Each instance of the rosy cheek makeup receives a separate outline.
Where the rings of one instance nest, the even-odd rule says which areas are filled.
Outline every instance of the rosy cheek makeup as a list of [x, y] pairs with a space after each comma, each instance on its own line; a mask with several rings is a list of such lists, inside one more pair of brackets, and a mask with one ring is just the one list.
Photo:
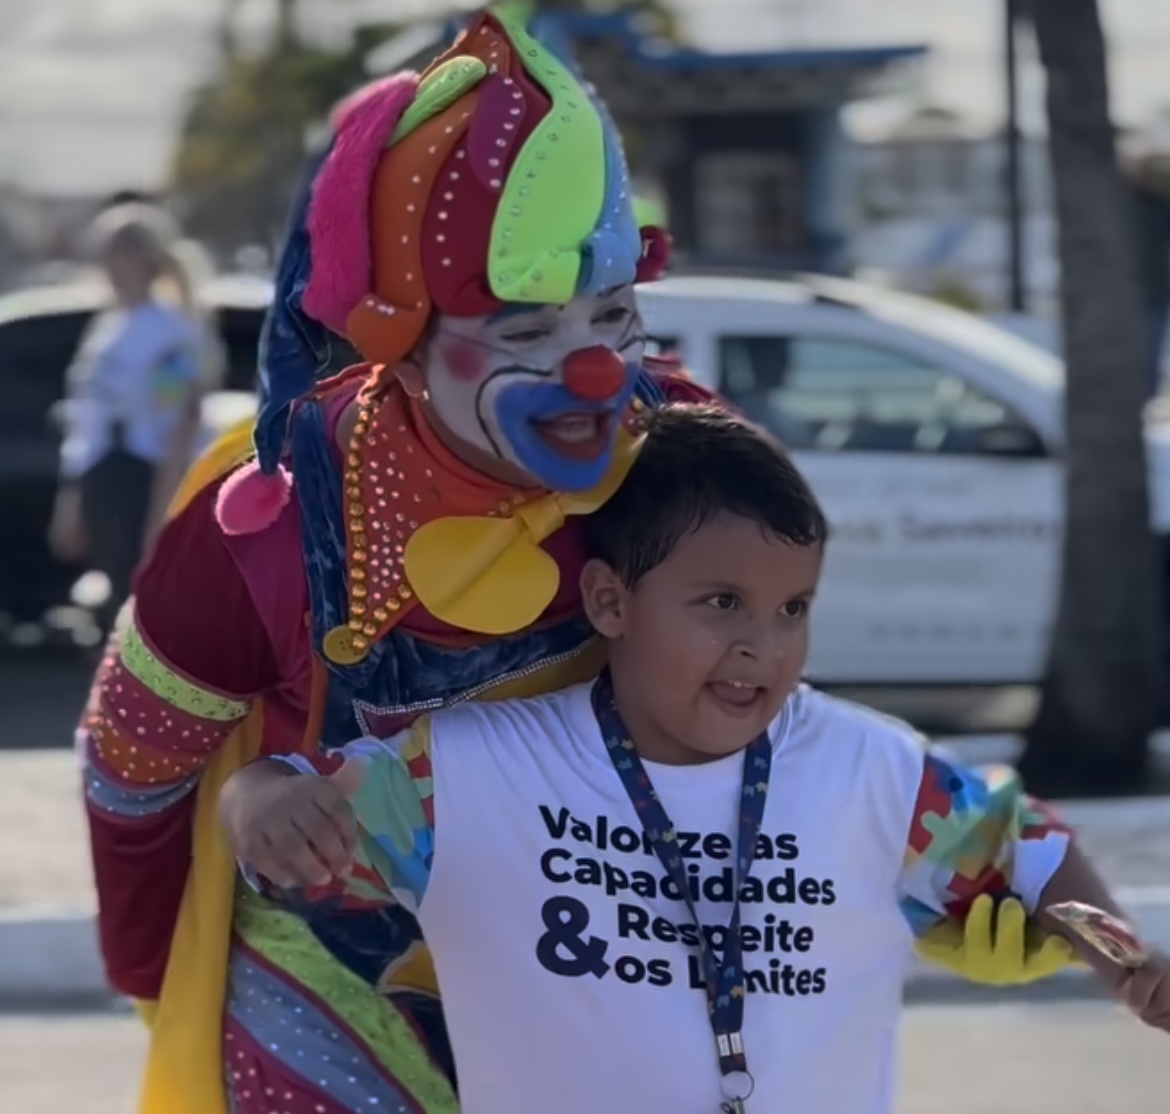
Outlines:
[[445, 339], [440, 349], [440, 355], [444, 365], [454, 379], [464, 383], [474, 383], [483, 377], [487, 370], [487, 354], [482, 346], [461, 338]]

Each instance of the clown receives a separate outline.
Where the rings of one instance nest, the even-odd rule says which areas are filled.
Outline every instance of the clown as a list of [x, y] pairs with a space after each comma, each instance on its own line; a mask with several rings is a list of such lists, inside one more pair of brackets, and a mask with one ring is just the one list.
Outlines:
[[[338, 745], [361, 733], [387, 735], [442, 704], [547, 691], [593, 676], [602, 663], [578, 600], [579, 523], [620, 485], [639, 447], [639, 415], [665, 398], [699, 397], [687, 379], [647, 363], [632, 285], [658, 277], [665, 263], [665, 233], [638, 225], [617, 131], [543, 22], [515, 3], [478, 14], [454, 46], [422, 75], [404, 74], [366, 89], [337, 110], [333, 138], [294, 214], [262, 353], [263, 408], [254, 430], [219, 443], [189, 476], [100, 669], [80, 732], [104, 954], [112, 984], [138, 1002], [153, 1031], [142, 1106], [143, 1114], [338, 1114], [375, 1109], [446, 1112], [458, 1109], [433, 972], [413, 918], [395, 906], [275, 908], [237, 881], [214, 814], [225, 777], [256, 756]], [[928, 945], [935, 957], [985, 981], [1024, 981], [1062, 964], [1063, 956], [1006, 932], [994, 951], [987, 908], [967, 924], [944, 926]], [[319, 384], [333, 333], [347, 337], [366, 362]]]

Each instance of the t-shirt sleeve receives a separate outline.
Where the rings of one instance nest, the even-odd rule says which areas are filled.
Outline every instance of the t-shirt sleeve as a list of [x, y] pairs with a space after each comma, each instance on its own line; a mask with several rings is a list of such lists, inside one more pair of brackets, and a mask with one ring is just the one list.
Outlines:
[[358, 840], [353, 868], [348, 877], [325, 886], [306, 889], [302, 896], [310, 901], [339, 897], [345, 907], [377, 906], [392, 898], [416, 914], [428, 890], [434, 847], [433, 777], [431, 758], [431, 729], [429, 719], [423, 717], [408, 730], [386, 740], [365, 737], [318, 757], [285, 756], [278, 759], [306, 774], [334, 776], [344, 788], [358, 823]]
[[199, 380], [201, 371], [201, 358], [197, 347], [190, 343], [176, 343], [159, 354], [152, 367], [151, 382], [155, 406], [170, 407], [180, 406], [187, 397], [190, 386]]
[[1017, 773], [1003, 766], [980, 771], [963, 768], [928, 750], [924, 753], [921, 777], [910, 823], [899, 887], [902, 909], [916, 935], [921, 935], [946, 917], [962, 921], [976, 898], [985, 894], [997, 898], [1018, 897], [1030, 914], [1035, 911], [1043, 890], [1063, 861], [1072, 835], [1047, 806], [1025, 794]]
[[176, 311], [167, 311], [165, 316], [157, 316], [151, 319], [156, 332], [154, 354], [150, 361], [149, 374], [149, 407], [156, 414], [171, 414], [177, 411], [195, 413], [208, 361], [208, 352], [200, 326]]

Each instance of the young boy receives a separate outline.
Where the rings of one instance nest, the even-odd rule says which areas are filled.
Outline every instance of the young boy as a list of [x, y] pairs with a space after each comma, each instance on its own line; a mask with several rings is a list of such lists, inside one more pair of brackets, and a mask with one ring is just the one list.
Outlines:
[[[891, 1110], [901, 985], [914, 938], [946, 915], [962, 916], [979, 895], [1018, 895], [1030, 912], [1071, 898], [1112, 910], [1109, 897], [1064, 830], [1005, 774], [989, 782], [930, 756], [909, 727], [799, 685], [828, 528], [815, 499], [780, 447], [750, 426], [709, 408], [677, 406], [656, 415], [627, 483], [587, 524], [591, 556], [581, 577], [585, 607], [609, 651], [609, 671], [596, 682], [537, 699], [449, 708], [391, 740], [363, 739], [326, 758], [266, 760], [244, 769], [225, 789], [222, 814], [238, 857], [273, 884], [348, 903], [400, 901], [416, 912], [435, 961], [458, 1067], [465, 1114], [609, 1114], [822, 1111], [826, 1114], [876, 1114]], [[1151, 1024], [1168, 1027], [1170, 989], [1161, 959], [1152, 959], [1123, 983], [1118, 968], [1112, 981]]]

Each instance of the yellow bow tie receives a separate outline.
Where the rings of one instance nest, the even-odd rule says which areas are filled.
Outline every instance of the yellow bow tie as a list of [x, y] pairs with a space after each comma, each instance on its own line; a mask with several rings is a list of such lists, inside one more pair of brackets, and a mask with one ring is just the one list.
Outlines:
[[405, 547], [404, 560], [406, 576], [419, 603], [434, 617], [459, 629], [490, 635], [504, 635], [521, 630], [535, 622], [557, 595], [560, 579], [558, 563], [541, 548], [541, 543], [563, 526], [568, 515], [588, 515], [605, 503], [620, 487], [645, 440], [620, 432], [613, 462], [603, 482], [588, 492], [550, 494], [516, 508], [509, 517], [449, 517], [419, 527]]

